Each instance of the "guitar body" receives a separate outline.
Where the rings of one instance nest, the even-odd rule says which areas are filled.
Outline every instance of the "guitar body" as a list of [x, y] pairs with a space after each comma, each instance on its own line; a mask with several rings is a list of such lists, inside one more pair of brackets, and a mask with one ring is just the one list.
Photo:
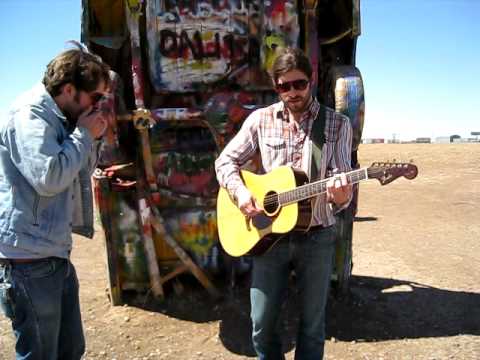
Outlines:
[[264, 253], [285, 234], [293, 230], [307, 231], [310, 226], [312, 214], [312, 200], [308, 199], [283, 206], [268, 205], [264, 201], [266, 197], [291, 190], [308, 183], [308, 178], [304, 172], [286, 166], [282, 166], [264, 175], [257, 175], [247, 171], [240, 171], [245, 184], [260, 205], [267, 210], [265, 215], [260, 215], [252, 219], [247, 219], [241, 212], [224, 188], [220, 189], [217, 201], [217, 220], [220, 242], [227, 253], [233, 256], [241, 256], [247, 254], [255, 255]]
[[[310, 227], [312, 216], [312, 199], [316, 196], [327, 191], [327, 183], [330, 179], [322, 179], [308, 184], [308, 178], [304, 172], [286, 166], [282, 166], [264, 175], [257, 175], [247, 171], [240, 171], [245, 184], [257, 201], [264, 208], [264, 213], [258, 215], [251, 219], [244, 216], [229, 196], [225, 189], [220, 189], [217, 200], [217, 222], [220, 241], [226, 252], [233, 256], [241, 256], [247, 254], [260, 254], [265, 252], [283, 235], [293, 230], [300, 231], [307, 231]], [[410, 163], [373, 163], [371, 167], [358, 169], [345, 173], [348, 183], [353, 184], [372, 178], [379, 180], [382, 185], [388, 184], [401, 176], [411, 180], [417, 176], [418, 170], [416, 166]]]

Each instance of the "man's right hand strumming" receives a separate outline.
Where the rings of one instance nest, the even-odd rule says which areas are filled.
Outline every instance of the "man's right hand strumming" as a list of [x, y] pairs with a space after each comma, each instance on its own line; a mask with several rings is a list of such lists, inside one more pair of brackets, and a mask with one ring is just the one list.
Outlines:
[[237, 205], [242, 213], [246, 216], [251, 218], [263, 212], [263, 210], [247, 188], [239, 188], [236, 193]]

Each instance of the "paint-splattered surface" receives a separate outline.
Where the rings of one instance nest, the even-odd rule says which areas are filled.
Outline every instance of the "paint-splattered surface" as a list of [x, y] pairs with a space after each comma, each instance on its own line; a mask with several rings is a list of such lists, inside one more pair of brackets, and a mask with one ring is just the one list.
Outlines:
[[296, 44], [298, 40], [298, 25], [295, 1], [248, 1], [244, 0], [228, 1], [188, 1], [174, 2], [165, 0], [147, 2], [147, 32], [151, 77], [156, 91], [167, 91], [182, 92], [201, 89], [221, 81], [244, 85], [250, 88], [261, 88], [269, 85], [258, 81], [256, 74], [271, 67], [276, 47]]
[[[147, 270], [157, 266], [146, 260], [158, 258], [160, 268], [169, 267], [176, 258], [173, 243], [166, 245], [167, 234], [189, 253], [195, 263], [208, 273], [228, 273], [231, 266], [224, 261], [219, 250], [216, 228], [215, 200], [218, 189], [213, 164], [220, 151], [238, 130], [245, 118], [254, 110], [277, 100], [269, 74], [275, 57], [283, 47], [303, 45], [313, 64], [319, 64], [321, 58], [328, 63], [352, 65], [355, 39], [358, 35], [356, 1], [344, 0], [335, 4], [310, 1], [280, 0], [262, 1], [254, 0], [190, 1], [154, 0], [148, 1], [84, 0], [83, 36], [88, 46], [99, 53], [120, 75], [112, 84], [114, 96], [110, 102], [116, 115], [109, 130], [101, 167], [133, 163], [128, 179], [114, 172], [109, 175], [112, 182], [110, 190], [106, 189], [99, 195], [100, 210], [112, 231], [107, 234], [107, 245], [110, 249], [120, 286], [123, 290], [149, 288]], [[345, 106], [339, 110], [351, 116], [356, 135], [356, 144], [360, 140], [363, 123], [363, 89], [360, 76], [346, 78], [341, 76], [344, 86], [338, 93]], [[166, 230], [162, 235], [152, 230], [148, 217], [152, 212], [143, 198], [145, 193], [151, 193]], [[351, 28], [351, 35], [341, 47], [329, 46], [326, 52], [320, 51], [320, 42], [335, 42], [337, 29]], [[156, 124], [147, 132], [144, 127], [136, 130], [128, 120], [128, 115], [135, 111], [134, 124]], [[128, 191], [116, 191], [116, 181], [132, 183]], [[250, 170], [258, 170], [258, 162], [254, 160], [247, 165]], [[322, 64], [322, 77], [328, 71], [328, 64]], [[142, 256], [144, 243], [150, 256]], [[337, 97], [327, 105], [336, 108]], [[318, 82], [319, 95], [326, 87]], [[109, 209], [103, 208], [102, 203], [111, 204]], [[318, 20], [317, 11], [322, 13], [322, 21]], [[332, 91], [338, 88], [333, 84]]]

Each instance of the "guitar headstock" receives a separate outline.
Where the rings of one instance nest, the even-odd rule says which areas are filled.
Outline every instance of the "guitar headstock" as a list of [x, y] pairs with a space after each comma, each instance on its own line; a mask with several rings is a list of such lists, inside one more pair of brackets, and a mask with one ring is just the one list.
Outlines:
[[410, 180], [414, 179], [418, 175], [418, 170], [417, 166], [412, 163], [383, 162], [374, 162], [367, 170], [369, 178], [374, 178], [378, 179], [381, 184], [384, 185], [388, 184], [393, 181], [402, 176]]

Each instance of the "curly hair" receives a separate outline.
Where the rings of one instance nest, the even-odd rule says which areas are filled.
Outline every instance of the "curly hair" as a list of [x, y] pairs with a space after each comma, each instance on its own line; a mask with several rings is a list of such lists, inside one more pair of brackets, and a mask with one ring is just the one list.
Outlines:
[[74, 85], [76, 89], [89, 92], [94, 91], [102, 80], [108, 85], [110, 81], [109, 72], [110, 68], [107, 64], [103, 63], [100, 57], [89, 52], [78, 45], [78, 48], [64, 51], [51, 60], [47, 66], [42, 82], [51, 96], [56, 96], [61, 93], [61, 89], [64, 84], [70, 83]]
[[310, 79], [312, 75], [312, 67], [308, 58], [301, 49], [288, 47], [282, 50], [281, 53], [277, 56], [273, 64], [272, 71], [272, 76], [275, 85], [279, 77], [290, 71], [294, 70], [298, 70], [302, 72]]

